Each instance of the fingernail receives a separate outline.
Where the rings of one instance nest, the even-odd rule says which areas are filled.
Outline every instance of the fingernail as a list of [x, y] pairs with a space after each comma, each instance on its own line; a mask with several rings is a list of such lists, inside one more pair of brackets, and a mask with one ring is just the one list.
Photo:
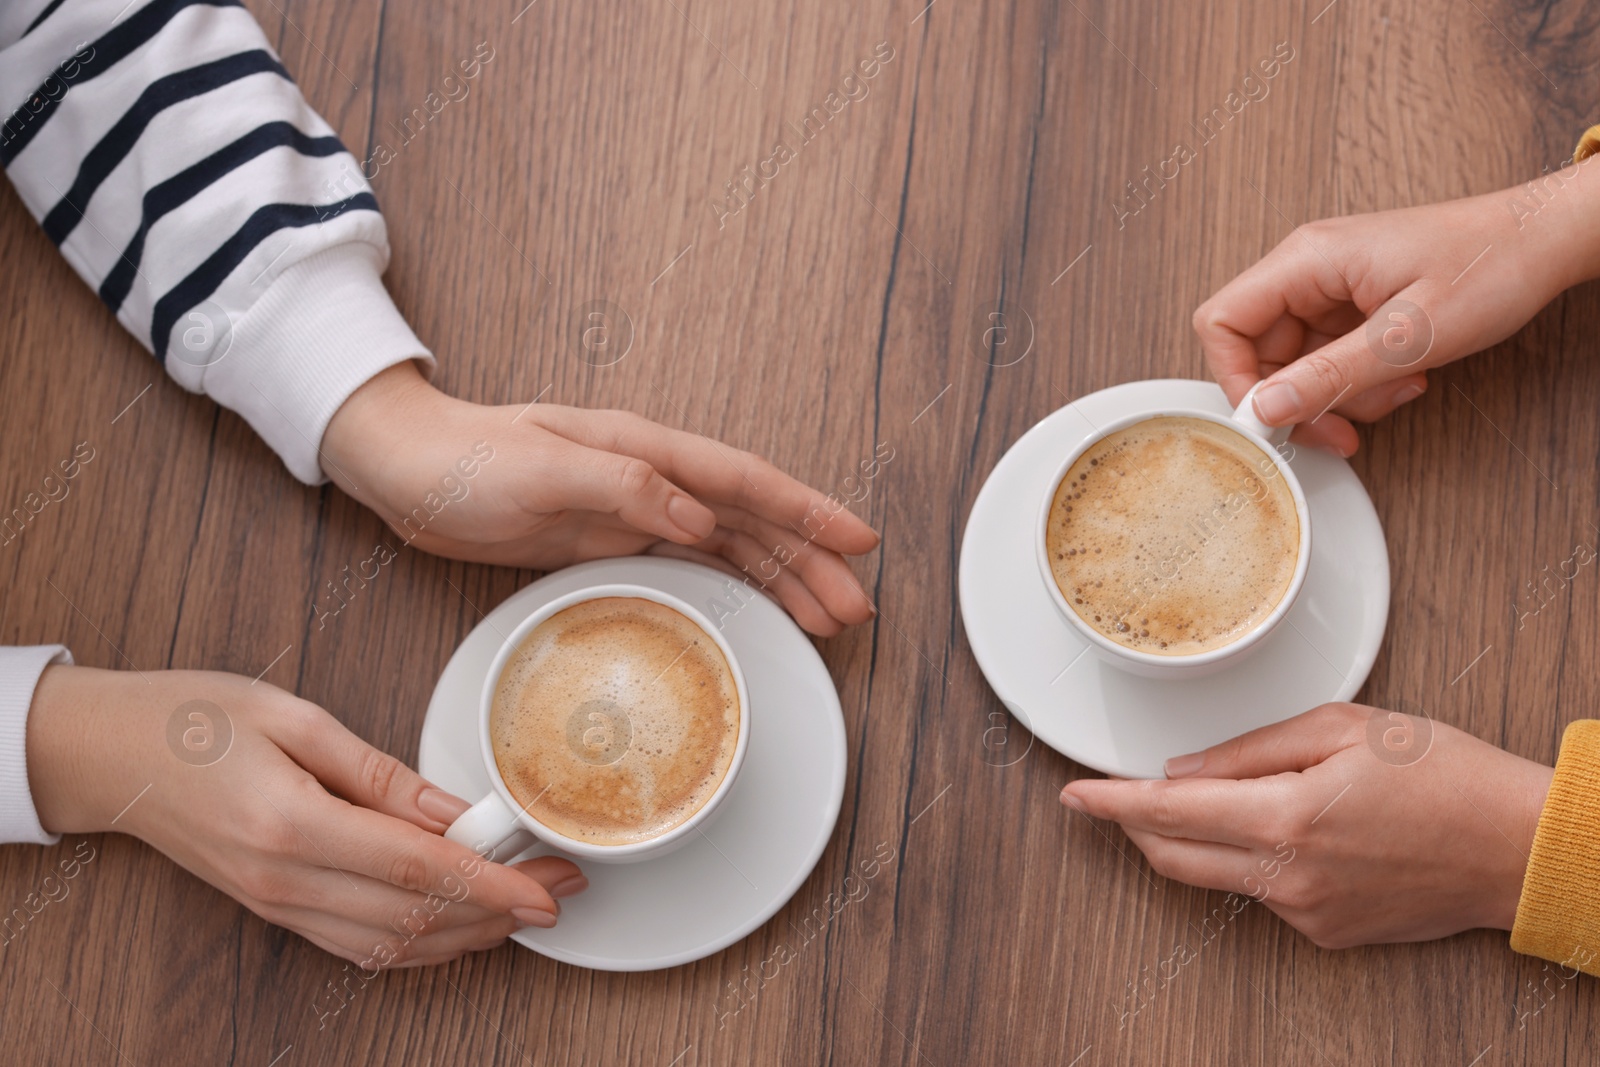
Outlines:
[[1420, 396], [1425, 390], [1421, 385], [1411, 384], [1398, 390], [1393, 397], [1393, 405], [1398, 406], [1408, 402]]
[[873, 616], [878, 615], [878, 610], [862, 584], [852, 575], [851, 580], [860, 596], [864, 600]]
[[580, 873], [563, 880], [548, 890], [551, 896], [557, 898], [563, 898], [571, 896], [586, 890], [589, 885], [587, 878]]
[[687, 533], [702, 539], [709, 536], [715, 529], [716, 519], [689, 497], [674, 494], [667, 503], [667, 513], [672, 522]]
[[1085, 810], [1082, 801], [1065, 787], [1060, 796], [1062, 803], [1069, 807], [1081, 812]]
[[1266, 423], [1275, 425], [1288, 420], [1301, 409], [1301, 398], [1293, 384], [1288, 382], [1268, 382], [1256, 393], [1253, 400], [1258, 416]]
[[416, 803], [419, 810], [427, 817], [446, 824], [451, 824], [470, 809], [470, 803], [435, 787], [428, 787], [418, 795]]
[[1165, 761], [1164, 768], [1166, 776], [1170, 779], [1182, 777], [1194, 774], [1200, 771], [1205, 764], [1205, 753], [1193, 753], [1178, 756]]
[[557, 920], [555, 915], [542, 909], [530, 907], [517, 907], [511, 909], [511, 913], [516, 920], [525, 926], [533, 926], [543, 928], [550, 928], [556, 925]]

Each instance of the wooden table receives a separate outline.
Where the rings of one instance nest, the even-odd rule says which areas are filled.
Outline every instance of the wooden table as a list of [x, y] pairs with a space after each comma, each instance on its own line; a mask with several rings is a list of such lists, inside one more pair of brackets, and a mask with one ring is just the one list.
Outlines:
[[[954, 601], [958, 534], [985, 475], [1025, 429], [1073, 396], [1135, 378], [1205, 375], [1188, 319], [1196, 304], [1306, 220], [1501, 189], [1565, 160], [1578, 133], [1597, 116], [1594, 21], [1572, 4], [1541, 13], [1496, 0], [1229, 4], [992, 3], [744, 4], [721, 0], [577, 3], [250, 1], [306, 93], [361, 158], [390, 147], [374, 181], [394, 242], [391, 291], [441, 361], [437, 380], [459, 396], [624, 407], [758, 451], [815, 485], [832, 489], [883, 441], [896, 452], [860, 508], [886, 539], [857, 569], [882, 609], [881, 621], [820, 644], [842, 696], [852, 763], [840, 825], [813, 876], [775, 920], [720, 955], [666, 972], [616, 976], [562, 966], [514, 946], [432, 970], [384, 973], [319, 1030], [316, 1005], [342, 962], [257, 918], [130, 837], [93, 838], [99, 857], [2, 957], [0, 1018], [8, 1062], [554, 1064], [1469, 1064], [1589, 1062], [1596, 1044], [1596, 982], [1576, 980], [1519, 1029], [1531, 992], [1553, 973], [1490, 931], [1408, 946], [1325, 952], [1254, 906], [1135, 1012], [1135, 991], [1224, 897], [1154, 877], [1129, 843], [1063, 811], [1056, 792], [1084, 769], [1038, 745], [1015, 766], [996, 767], [993, 697], [972, 659]], [[78, 281], [9, 192], [0, 208], [5, 364], [0, 370], [1, 502], [19, 499], [82, 440], [101, 456], [5, 553], [4, 643], [68, 642], [81, 663], [120, 668], [204, 667], [257, 675], [325, 705], [364, 737], [412, 762], [432, 682], [478, 616], [533, 576], [406, 552], [325, 631], [309, 625], [317, 590], [382, 537], [380, 522], [334, 490], [300, 487], [238, 418], [176, 388]], [[1390, 631], [1362, 699], [1419, 709], [1530, 757], [1553, 761], [1563, 724], [1600, 708], [1596, 573], [1586, 572], [1520, 631], [1511, 607], [1527, 584], [1593, 534], [1600, 435], [1596, 290], [1564, 296], [1513, 341], [1438, 374], [1424, 399], [1367, 432], [1354, 464], [1385, 522], [1394, 576]], [[735, 1013], [728, 990], [881, 844], [898, 857], [850, 908]], [[583, 314], [598, 300], [626, 314], [635, 336], [625, 359], [604, 368], [582, 358]], [[0, 887], [19, 899], [76, 841], [0, 849]], [[979, 325], [992, 311], [1032, 319], [1032, 352], [996, 367], [979, 352]], [[494, 51], [467, 94], [417, 123], [446, 74], [482, 43]], [[1275, 49], [1292, 52], [1269, 81], [1244, 81]], [[843, 75], [878, 51], [875, 77], [845, 83]], [[1230, 115], [1229, 93], [1258, 96]]]

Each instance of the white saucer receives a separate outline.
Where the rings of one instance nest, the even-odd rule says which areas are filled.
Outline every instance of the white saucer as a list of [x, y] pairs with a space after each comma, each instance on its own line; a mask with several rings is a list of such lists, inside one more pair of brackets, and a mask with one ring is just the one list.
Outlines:
[[[812, 870], [831, 836], [841, 807], [847, 767], [846, 735], [838, 696], [825, 665], [807, 637], [776, 605], [757, 595], [725, 622], [724, 631], [745, 673], [751, 702], [751, 734], [745, 762], [735, 785], [700, 838], [660, 858], [628, 864], [582, 863], [590, 889], [562, 901], [561, 918], [554, 929], [526, 928], [513, 937], [539, 953], [570, 964], [603, 970], [638, 971], [681, 965], [715, 953], [755, 931], [793, 896]], [[556, 572], [520, 590], [490, 612], [452, 656], [434, 692], [420, 737], [419, 772], [437, 785], [473, 802], [491, 789], [476, 733], [477, 709], [484, 677], [506, 634], [541, 605], [570, 591], [602, 583], [630, 582], [676, 594], [715, 619], [708, 602], [715, 598], [736, 609], [724, 573], [678, 560], [632, 557], [581, 564]], [[518, 860], [552, 850], [540, 845], [519, 855]]]
[[1165, 758], [1201, 749], [1330, 701], [1351, 699], [1365, 682], [1385, 632], [1390, 586], [1386, 543], [1375, 511], [1359, 479], [1343, 460], [1319, 450], [1299, 447], [1290, 463], [1303, 485], [1312, 518], [1313, 548], [1305, 585], [1286, 621], [1239, 665], [1197, 680], [1171, 681], [1137, 677], [1101, 661], [1059, 614], [1039, 574], [1033, 539], [1042, 496], [1062, 457], [1097, 427], [1139, 411], [1175, 407], [1230, 413], [1223, 391], [1214, 384], [1187, 380], [1150, 380], [1120, 385], [1085, 396], [1050, 415], [1025, 434], [1001, 459], [975, 500], [962, 543], [958, 582], [962, 619], [977, 662], [1001, 701], [1039, 740], [1079, 763], [1112, 776], [1162, 778]]

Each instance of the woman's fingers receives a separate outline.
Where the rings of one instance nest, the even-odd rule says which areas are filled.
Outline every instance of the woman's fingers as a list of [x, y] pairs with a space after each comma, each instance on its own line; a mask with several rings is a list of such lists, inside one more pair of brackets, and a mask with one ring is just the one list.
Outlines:
[[564, 857], [549, 855], [534, 858], [509, 865], [511, 869], [535, 880], [545, 887], [552, 897], [559, 899], [575, 895], [588, 887], [588, 881], [574, 862]]
[[587, 888], [587, 881], [571, 861], [553, 855], [525, 861], [509, 869], [485, 862], [479, 875], [469, 875], [456, 870], [431, 891], [407, 890], [351, 867], [297, 867], [291, 903], [261, 902], [256, 908], [274, 922], [292, 927], [325, 948], [355, 962], [376, 961], [381, 967], [440, 962], [467, 951], [497, 943], [521, 927], [548, 925], [542, 921], [528, 922], [526, 913], [487, 907], [479, 890], [481, 873], [497, 869], [539, 882], [554, 896], [570, 896]]
[[[430, 966], [452, 960], [467, 952], [488, 950], [501, 944], [512, 934], [526, 925], [513, 916], [488, 915], [472, 919], [463, 918], [467, 913], [463, 909], [460, 921], [453, 924], [440, 924], [414, 937], [407, 937], [393, 966], [402, 967]], [[541, 882], [557, 897], [567, 897], [587, 887], [587, 881], [569, 860], [546, 855], [514, 865], [514, 869]], [[464, 909], [464, 903], [449, 906]]]
[[1194, 313], [1192, 324], [1200, 340], [1209, 369], [1234, 405], [1260, 377], [1258, 364], [1264, 356], [1256, 342], [1287, 316], [1306, 322], [1317, 321], [1350, 300], [1348, 285], [1305, 231], [1299, 230], [1205, 301]]
[[[1331, 329], [1334, 323], [1351, 326], [1346, 333], [1320, 344], [1308, 335], [1306, 352], [1269, 376], [1253, 398], [1257, 413], [1269, 426], [1306, 422], [1331, 409], [1362, 419], [1418, 395], [1407, 387], [1419, 384], [1425, 358], [1435, 365], [1449, 345], [1435, 340], [1431, 323], [1411, 299], [1424, 300], [1420, 284], [1404, 288], [1357, 321], [1348, 314], [1329, 314], [1316, 330]], [[1349, 412], [1344, 407], [1365, 394], [1371, 399]], [[1352, 304], [1348, 311], [1360, 313]]]
[[[684, 536], [688, 527], [666, 530], [657, 516], [658, 506], [648, 501], [632, 508], [585, 497], [582, 490], [598, 480], [578, 474], [581, 486], [543, 481], [528, 507], [535, 512], [577, 508], [614, 515], [674, 543], [691, 545], [724, 556], [772, 592], [807, 631], [830, 637], [846, 625], [870, 620], [876, 610], [840, 553], [861, 554], [876, 546], [879, 537], [838, 499], [809, 488], [762, 459], [693, 434], [672, 430], [626, 412], [547, 408], [536, 413], [539, 425], [554, 436], [557, 467], [579, 466], [562, 452], [604, 454], [645, 481], [648, 470], [667, 487], [663, 492], [695, 494], [708, 522], [694, 525], [695, 537]], [[876, 451], [859, 476], [869, 480], [892, 455], [880, 458]]]
[[1145, 856], [1154, 870], [1164, 877], [1208, 889], [1232, 890], [1249, 894], [1253, 873], [1252, 852], [1248, 849], [1226, 844], [1169, 838], [1139, 828], [1124, 826], [1124, 831]]
[[[1330, 411], [1318, 418], [1295, 426], [1289, 438], [1294, 444], [1320, 449], [1347, 458], [1357, 450], [1359, 439], [1356, 431], [1350, 421], [1337, 411]], [[1272, 375], [1288, 364], [1275, 359], [1260, 363], [1260, 372], [1263, 377]], [[1293, 352], [1282, 359], [1291, 360], [1299, 356], [1300, 352]]]
[[[543, 426], [594, 449], [641, 458], [706, 504], [731, 504], [761, 515], [780, 525], [792, 525], [814, 532], [814, 541], [823, 547], [845, 554], [863, 554], [878, 545], [878, 535], [838, 500], [802, 484], [764, 459], [696, 434], [671, 429], [628, 412], [552, 408], [540, 414]], [[876, 455], [865, 462], [875, 471], [880, 464]], [[867, 475], [864, 467], [856, 480]]]
[[741, 531], [719, 526], [712, 536], [704, 540], [699, 547], [722, 556], [737, 567], [750, 580], [752, 588], [764, 589], [773, 595], [803, 629], [819, 636], [834, 636], [842, 630], [842, 623], [827, 610], [805, 583], [774, 559], [772, 552], [749, 535]]
[[441, 833], [470, 806], [467, 802], [435, 787], [396, 758], [368, 744], [315, 704], [287, 697], [288, 705], [278, 714], [264, 720], [267, 733], [297, 763], [329, 791], [358, 806], [396, 818], [433, 833]]
[[[404, 959], [395, 965], [401, 967], [429, 966], [450, 961], [467, 952], [489, 950], [501, 944], [512, 934], [525, 925], [514, 917], [493, 916], [480, 920], [429, 932], [408, 944]], [[569, 860], [547, 855], [517, 864], [513, 868], [539, 880], [557, 897], [570, 896], [587, 888], [587, 881]]]
[[313, 831], [316, 847], [302, 853], [308, 862], [355, 872], [407, 890], [449, 898], [460, 895], [463, 884], [474, 904], [494, 912], [516, 915], [525, 925], [553, 926], [560, 910], [548, 888], [537, 879], [514, 869], [483, 859], [465, 846], [413, 828], [381, 814], [352, 806], [343, 806], [326, 817]]
[[[451, 926], [442, 922], [432, 927], [412, 923], [390, 927], [335, 913], [293, 907], [274, 909], [269, 921], [291, 928], [314, 943], [369, 972], [399, 967], [444, 963], [464, 953], [500, 943], [519, 927], [512, 917], [492, 916]], [[451, 913], [447, 907], [440, 918]]]
[[[297, 888], [294, 906], [325, 913], [336, 914], [386, 929], [410, 928], [413, 933], [471, 924], [506, 917], [506, 912], [486, 906], [476, 895], [476, 876], [457, 872], [455, 877], [445, 879], [440, 887], [427, 893], [405, 889], [354, 870], [332, 867], [309, 867]], [[572, 861], [558, 856], [541, 856], [512, 865], [508, 869], [540, 883], [555, 898], [571, 897], [587, 888], [588, 881]]]
[[1317, 418], [1352, 397], [1401, 375], [1402, 371], [1373, 357], [1369, 348], [1365, 329], [1357, 329], [1311, 351], [1266, 379], [1253, 398], [1256, 413], [1267, 425], [1280, 426], [1307, 422]]
[[1339, 414], [1329, 412], [1319, 418], [1295, 427], [1289, 438], [1293, 443], [1330, 452], [1344, 458], [1349, 458], [1359, 447], [1359, 437], [1353, 425]]
[[[346, 849], [357, 849], [369, 864], [360, 872], [407, 890], [453, 896], [457, 884], [486, 885], [490, 893], [481, 905], [502, 914], [514, 908], [532, 909], [553, 919], [560, 911], [553, 898], [581, 890], [586, 884], [578, 867], [566, 858], [542, 857], [511, 868], [482, 861], [470, 849], [436, 836], [469, 807], [465, 801], [432, 785], [394, 757], [367, 744], [317, 706], [297, 700], [276, 728], [285, 752], [343, 802], [327, 796], [325, 805], [312, 804], [315, 815], [331, 833], [329, 845], [317, 844], [307, 861], [337, 868]], [[482, 870], [490, 872], [487, 880], [477, 878]]]
[[[751, 576], [736, 566], [723, 555], [706, 549], [679, 545], [668, 542], [657, 542], [648, 549], [645, 554], [693, 562], [720, 571], [737, 584], [742, 583]], [[752, 581], [747, 588], [753, 593], [758, 593], [781, 607], [781, 601], [769, 591], [761, 588], [760, 583]]]
[[[307, 877], [307, 893], [293, 904], [263, 908], [269, 921], [338, 943], [350, 959], [378, 959], [386, 966], [401, 957], [415, 956], [408, 947], [419, 944], [474, 944], [488, 939], [490, 932], [510, 933], [522, 925], [514, 916], [485, 911], [466, 902], [390, 889], [383, 894], [373, 891], [378, 884], [367, 878], [357, 882], [359, 889], [319, 886], [312, 890], [311, 883], [322, 881], [320, 873]], [[463, 937], [456, 934], [462, 930], [472, 931]]]
[[550, 435], [541, 444], [541, 464], [524, 472], [527, 482], [524, 491], [516, 495], [533, 512], [553, 512], [576, 509], [615, 515], [631, 525], [669, 541], [690, 544], [708, 535], [716, 521], [709, 508], [663, 475], [645, 458], [577, 443], [562, 436]]
[[1408, 319], [1388, 327], [1384, 307], [1374, 309], [1374, 322], [1354, 301], [1348, 274], [1335, 265], [1343, 254], [1325, 226], [1302, 228], [1204, 303], [1193, 318], [1211, 372], [1234, 405], [1256, 381], [1264, 382], [1253, 398], [1256, 414], [1270, 426], [1295, 425], [1294, 441], [1349, 456], [1359, 443], [1350, 421], [1371, 421], [1420, 394], [1418, 375], [1407, 372], [1417, 340], [1408, 330]]
[[1080, 779], [1068, 784], [1061, 793], [1062, 802], [1092, 816], [1165, 837], [1251, 847], [1259, 844], [1266, 835], [1267, 817], [1277, 815], [1286, 799], [1272, 783], [1247, 783], [1201, 779], [1189, 781]]
[[1342, 401], [1335, 409], [1342, 417], [1353, 421], [1370, 422], [1375, 421], [1391, 413], [1402, 405], [1418, 398], [1426, 391], [1427, 385], [1426, 375], [1419, 371], [1368, 389], [1358, 395]]
[[518, 927], [514, 922], [501, 918], [431, 934], [408, 944], [404, 957], [392, 965], [398, 968], [426, 967], [449, 962], [469, 952], [489, 950], [503, 943]]
[[349, 867], [301, 867], [291, 907], [311, 912], [336, 915], [380, 929], [410, 929], [414, 936], [425, 931], [475, 923], [509, 914], [503, 911], [486, 907], [473, 898], [471, 881], [460, 875], [431, 891], [407, 890]]
[[[1389, 414], [1402, 405], [1419, 397], [1426, 391], [1427, 380], [1424, 372], [1418, 371], [1372, 387], [1354, 396], [1347, 395], [1334, 406], [1295, 426], [1290, 439], [1297, 444], [1323, 449], [1344, 457], [1355, 454], [1360, 438], [1351, 422], [1372, 422]], [[1274, 360], [1260, 363], [1260, 373], [1271, 377], [1288, 365]]]
[[[697, 548], [661, 543], [651, 549], [650, 554], [696, 562], [720, 570], [745, 589], [739, 596], [763, 595], [791, 613], [804, 630], [821, 636], [833, 636], [840, 633], [844, 624], [865, 621], [877, 613], [863, 593], [856, 595], [860, 607], [852, 612], [848, 586], [834, 586], [833, 599], [842, 601], [840, 608], [848, 613], [843, 620], [829, 610], [806, 583], [799, 582], [777, 563], [773, 553], [748, 535], [724, 528]], [[764, 584], [757, 578], [758, 574], [775, 574], [773, 580]]]
[[744, 532], [767, 550], [762, 575], [769, 573], [775, 565], [796, 574], [832, 617], [846, 624], [867, 622], [877, 613], [870, 598], [845, 561], [837, 552], [817, 546], [812, 540], [793, 529], [782, 527], [759, 515], [732, 506], [716, 506], [715, 510], [721, 525]]
[[[1167, 778], [1252, 779], [1288, 772], [1303, 772], [1350, 745], [1366, 728], [1369, 709], [1347, 703], [1331, 703], [1241, 735], [1197, 753], [1184, 754], [1165, 761]], [[1408, 721], [1402, 715], [1397, 720], [1403, 727]]]
[[1261, 377], [1265, 377], [1303, 355], [1307, 351], [1326, 341], [1318, 340], [1301, 319], [1287, 314], [1278, 318], [1260, 335], [1251, 339], [1257, 360], [1256, 373]]
[[375, 932], [351, 923], [320, 914], [303, 918], [274, 914], [271, 918], [264, 917], [268, 922], [291, 930], [331, 955], [359, 966], [370, 957], [370, 938]]

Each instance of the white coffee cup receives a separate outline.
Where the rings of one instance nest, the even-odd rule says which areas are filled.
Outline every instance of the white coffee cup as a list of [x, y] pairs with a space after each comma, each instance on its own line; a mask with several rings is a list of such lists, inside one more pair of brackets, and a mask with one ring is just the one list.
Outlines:
[[[578, 859], [625, 863], [660, 856], [684, 844], [707, 823], [733, 787], [747, 751], [750, 726], [748, 694], [745, 679], [735, 655], [725, 638], [702, 613], [677, 597], [647, 587], [618, 583], [586, 588], [561, 596], [530, 615], [506, 638], [487, 674], [479, 700], [478, 727], [482, 756], [493, 789], [451, 825], [444, 836], [467, 846], [489, 859], [508, 860], [538, 840]], [[542, 623], [562, 611], [584, 602], [609, 597], [639, 598], [660, 604], [686, 617], [712, 640], [725, 658], [734, 681], [739, 705], [738, 740], [725, 776], [705, 803], [685, 821], [648, 840], [606, 845], [572, 839], [544, 824], [515, 798], [503, 780], [493, 750], [490, 722], [493, 701], [502, 673], [524, 639]]]
[[[1047, 484], [1036, 526], [1036, 555], [1042, 578], [1057, 609], [1102, 660], [1118, 668], [1143, 676], [1172, 679], [1201, 677], [1231, 665], [1257, 647], [1287, 616], [1304, 584], [1311, 552], [1311, 526], [1308, 506], [1299, 480], [1278, 447], [1288, 439], [1290, 428], [1270, 428], [1257, 417], [1252, 401], [1260, 383], [1256, 384], [1228, 418], [1208, 411], [1176, 408], [1142, 411], [1101, 427], [1070, 451]], [[1094, 445], [1112, 434], [1151, 419], [1165, 417], [1180, 417], [1212, 422], [1236, 431], [1263, 452], [1262, 477], [1282, 477], [1293, 498], [1297, 513], [1300, 533], [1295, 571], [1286, 591], [1274, 608], [1256, 625], [1227, 644], [1201, 652], [1178, 655], [1163, 655], [1127, 647], [1102, 634], [1073, 610], [1054, 578], [1047, 543], [1049, 521], [1057, 489], [1077, 460]]]

